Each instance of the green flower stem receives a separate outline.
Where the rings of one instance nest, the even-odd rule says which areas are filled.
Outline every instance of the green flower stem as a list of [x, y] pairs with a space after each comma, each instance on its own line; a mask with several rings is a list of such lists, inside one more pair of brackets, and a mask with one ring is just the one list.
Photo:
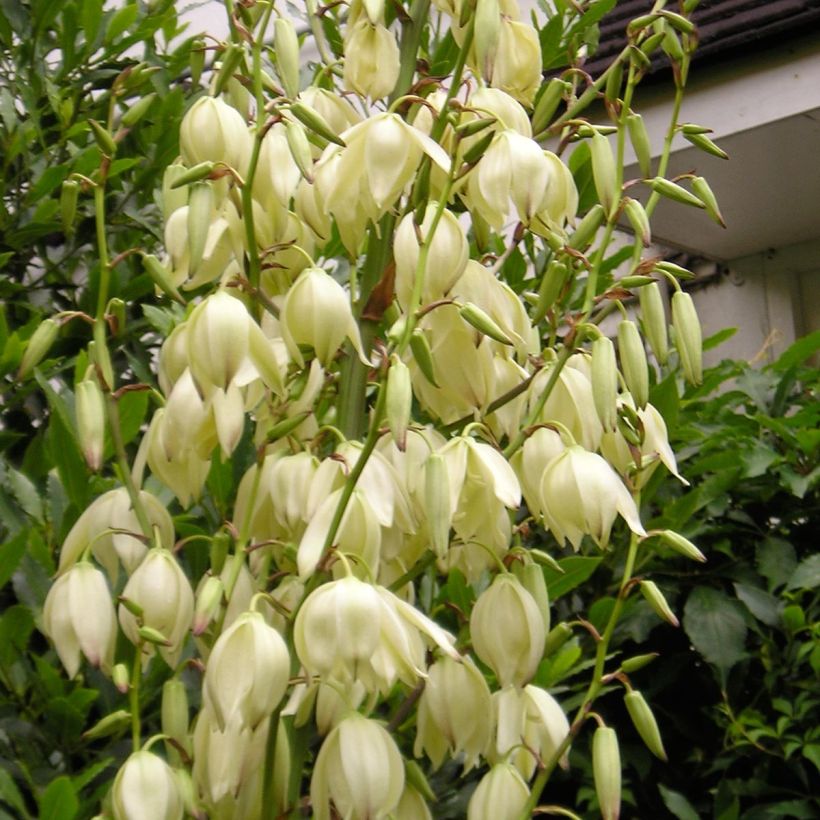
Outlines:
[[416, 61], [422, 33], [428, 15], [430, 0], [414, 0], [409, 12], [409, 20], [404, 22], [402, 32], [400, 47], [400, 65], [399, 74], [395, 88], [389, 98], [390, 103], [405, 95], [412, 86], [416, 65]]
[[96, 318], [96, 322], [103, 322], [105, 310], [108, 300], [108, 294], [110, 286], [110, 269], [105, 226], [105, 192], [104, 183], [98, 183], [94, 189], [95, 218], [96, 234], [100, 267], [100, 274]]
[[132, 752], [140, 751], [141, 741], [140, 701], [139, 696], [141, 678], [141, 667], [142, 643], [141, 641], [136, 644], [136, 649], [131, 676], [129, 691], [129, 705], [131, 716]]
[[541, 794], [552, 772], [560, 759], [568, 749], [589, 715], [590, 710], [603, 685], [603, 673], [610, 642], [620, 616], [632, 577], [638, 546], [638, 536], [632, 533], [618, 595], [604, 631], [597, 645], [595, 665], [589, 687], [583, 701], [578, 709], [568, 735], [540, 770], [533, 784], [529, 799], [520, 816], [520, 820], [530, 820], [533, 812], [540, 799]]
[[[253, 208], [253, 183], [258, 163], [264, 132], [260, 123], [255, 132], [251, 156], [241, 195], [243, 218], [247, 245], [248, 269], [248, 279], [254, 289], [259, 289], [261, 276], [261, 265], [257, 246]], [[264, 112], [257, 112], [258, 117]]]
[[570, 346], [564, 346], [558, 356], [557, 360], [552, 364], [547, 383], [536, 404], [521, 429], [503, 451], [504, 457], [509, 460], [514, 453], [522, 446], [526, 439], [526, 431], [537, 422], [549, 396], [554, 388], [564, 366], [575, 350]]
[[274, 760], [278, 734], [280, 727], [280, 715], [282, 704], [280, 703], [269, 718], [268, 736], [266, 740], [263, 777], [262, 820], [274, 820], [281, 815], [275, 805], [272, 792], [273, 784]]

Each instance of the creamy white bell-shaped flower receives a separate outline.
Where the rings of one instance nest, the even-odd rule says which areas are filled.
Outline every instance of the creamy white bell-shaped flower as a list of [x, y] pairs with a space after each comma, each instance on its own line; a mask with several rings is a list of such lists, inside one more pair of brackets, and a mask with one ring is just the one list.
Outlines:
[[406, 783], [402, 796], [393, 814], [396, 820], [432, 820], [432, 815], [428, 806], [424, 798], [417, 789], [408, 783]]
[[300, 92], [297, 100], [317, 112], [336, 134], [341, 134], [352, 126], [361, 121], [362, 117], [344, 96], [316, 86], [309, 86]]
[[237, 618], [232, 625], [219, 636], [208, 659], [204, 683], [204, 694], [213, 709], [218, 726], [222, 729], [237, 716], [246, 725], [254, 729], [274, 710], [284, 696], [290, 673], [290, 659], [286, 644], [277, 630], [267, 624], [259, 612], [247, 612]]
[[[530, 780], [535, 771], [536, 761], [533, 752], [542, 760], [548, 760], [566, 739], [570, 731], [569, 721], [557, 701], [545, 690], [531, 684], [523, 688], [508, 686], [492, 695], [494, 722], [494, 738], [487, 753], [488, 759], [492, 762], [507, 761], [516, 767], [525, 780]], [[567, 753], [563, 753], [560, 763], [564, 767], [568, 766]]]
[[330, 732], [325, 739], [315, 761], [310, 789], [312, 809], [316, 820], [330, 820], [332, 805], [339, 816], [353, 820], [373, 820], [390, 816], [401, 798], [405, 783], [404, 762], [393, 738], [380, 724], [356, 713], [351, 713]]
[[207, 393], [210, 387], [226, 389], [234, 380], [239, 387], [245, 385], [259, 377], [270, 388], [279, 392], [283, 390], [281, 376], [271, 351], [270, 342], [248, 312], [244, 304], [221, 288], [203, 300], [189, 316], [186, 340], [191, 371], [197, 384]]
[[128, 757], [116, 776], [112, 790], [112, 809], [115, 820], [182, 820], [184, 813], [184, 804], [173, 771], [163, 759], [149, 751], [136, 751]]
[[[445, 297], [461, 275], [469, 259], [469, 248], [464, 231], [456, 217], [445, 208], [430, 242], [426, 264], [421, 274], [423, 283], [420, 304], [425, 304]], [[397, 297], [404, 310], [409, 310], [414, 287], [420, 251], [419, 239], [413, 213], [408, 213], [399, 224], [394, 236], [393, 252], [396, 263], [396, 273], [395, 288]], [[433, 204], [429, 204], [418, 229], [421, 240], [426, 242], [437, 207]]]
[[[112, 582], [116, 581], [120, 563], [128, 574], [133, 572], [143, 559], [147, 551], [139, 523], [126, 488], [122, 487], [107, 492], [95, 499], [76, 521], [67, 535], [60, 552], [58, 575], [62, 575], [76, 563], [89, 545], [96, 560], [103, 566]], [[144, 490], [138, 495], [152, 527], [158, 527], [161, 543], [170, 544], [174, 542], [174, 525], [166, 507], [152, 494]]]
[[497, 763], [483, 776], [470, 799], [467, 809], [467, 820], [518, 820], [524, 811], [530, 795], [529, 789], [517, 769], [508, 763]]
[[542, 207], [530, 224], [530, 230], [539, 235], [546, 235], [547, 231], [560, 234], [564, 229], [567, 222], [571, 223], [577, 214], [579, 198], [576, 184], [572, 173], [564, 162], [556, 154], [545, 150], [544, 155], [551, 167], [550, 189], [547, 197]]
[[[640, 464], [635, 463], [635, 449], [631, 449], [619, 431], [605, 432], [601, 440], [600, 449], [602, 455], [621, 475], [628, 476], [638, 489], [642, 488], [651, 477], [658, 465], [662, 464], [683, 484], [688, 485], [688, 481], [679, 473], [674, 452], [669, 444], [666, 424], [658, 409], [648, 402], [645, 407], [635, 411], [643, 428], [643, 436], [641, 444], [636, 448], [640, 456]], [[628, 396], [622, 396], [620, 401], [627, 402], [634, 408], [634, 404]]]
[[263, 766], [269, 721], [265, 720], [255, 731], [245, 724], [237, 714], [222, 730], [211, 707], [206, 703], [199, 713], [193, 735], [193, 780], [201, 796], [209, 806], [217, 806], [222, 803], [230, 803], [230, 798], [239, 793], [253, 778], [255, 772]]
[[545, 156], [542, 148], [533, 140], [510, 129], [497, 133], [476, 167], [469, 175], [467, 186], [467, 198], [470, 207], [475, 210], [496, 230], [502, 229], [513, 207], [519, 220], [527, 226], [534, 216], [543, 208], [549, 194], [552, 166]]
[[469, 108], [483, 118], [490, 116], [495, 117], [498, 121], [497, 129], [511, 129], [526, 137], [532, 137], [532, 130], [530, 120], [524, 108], [520, 102], [501, 88], [483, 86], [473, 90], [468, 99]]
[[502, 686], [514, 685], [523, 686], [531, 680], [543, 655], [546, 636], [544, 621], [536, 601], [515, 576], [508, 572], [496, 576], [493, 582], [477, 599], [470, 617], [470, 632], [475, 651], [479, 658], [492, 668]]
[[577, 551], [584, 534], [588, 535], [602, 548], [606, 547], [614, 520], [619, 513], [633, 532], [642, 536], [646, 535], [633, 498], [617, 474], [602, 457], [574, 444], [551, 461], [544, 471], [541, 483], [541, 506], [545, 522], [560, 543], [568, 539]]
[[208, 161], [225, 163], [244, 175], [251, 151], [251, 138], [246, 123], [239, 112], [220, 98], [207, 96], [196, 101], [185, 115], [180, 127], [180, 149], [186, 164], [193, 165]]
[[529, 511], [536, 517], [541, 516], [541, 480], [547, 465], [558, 455], [564, 451], [565, 447], [559, 434], [555, 430], [544, 427], [538, 427], [525, 441], [522, 447], [514, 454], [511, 463], [520, 481]]
[[542, 57], [538, 33], [532, 25], [514, 20], [502, 15], [500, 20], [498, 44], [489, 79], [491, 85], [506, 92], [523, 104], [531, 105], [541, 84]]
[[[143, 625], [159, 632], [166, 640], [168, 644], [157, 647], [160, 654], [172, 669], [179, 659], [187, 633], [192, 624], [194, 608], [194, 595], [189, 581], [173, 554], [165, 548], [155, 547], [150, 550], [143, 561], [131, 576], [122, 593], [122, 597], [142, 608], [141, 620]], [[145, 661], [149, 660], [154, 651], [154, 644], [140, 641], [138, 617], [121, 604], [119, 608], [119, 621], [125, 635], [135, 645], [142, 642]]]
[[[598, 415], [594, 411], [594, 401], [591, 380], [586, 371], [578, 367], [565, 366], [561, 371], [553, 389], [548, 398], [538, 419], [539, 423], [558, 422], [568, 429], [574, 439], [587, 449], [593, 451], [598, 448], [603, 431]], [[538, 400], [544, 389], [551, 370], [555, 365], [551, 364], [541, 370], [532, 381], [528, 393], [530, 410]]]
[[253, 182], [253, 197], [266, 208], [276, 204], [287, 207], [301, 178], [301, 173], [289, 148], [284, 124], [278, 122], [264, 136], [260, 149], [257, 169]]
[[468, 657], [461, 661], [444, 655], [428, 669], [428, 677], [419, 702], [417, 717], [417, 731], [414, 749], [416, 757], [425, 752], [437, 769], [448, 755], [453, 758], [460, 754], [464, 754], [464, 771], [477, 765], [489, 742], [492, 730], [491, 716], [491, 695], [483, 675]]
[[[366, 191], [372, 202], [372, 207], [368, 207], [368, 217], [375, 221], [388, 210], [414, 176], [424, 155], [428, 155], [435, 164], [447, 172], [450, 167], [450, 159], [442, 147], [428, 136], [393, 113], [382, 113], [369, 118], [345, 131], [341, 136], [346, 143], [345, 147], [331, 145], [324, 152], [317, 166], [317, 182], [327, 207], [338, 220], [351, 205], [349, 198], [351, 191]], [[329, 179], [329, 184], [322, 184], [321, 168], [339, 159], [334, 173]]]
[[369, 691], [388, 691], [399, 679], [413, 686], [424, 673], [426, 648], [424, 638], [447, 654], [456, 655], [453, 637], [420, 612], [384, 588], [364, 583], [352, 575], [320, 586], [309, 595], [300, 608], [294, 624], [294, 644], [298, 657], [308, 673], [345, 681], [360, 680]]
[[345, 54], [343, 76], [345, 88], [371, 100], [381, 99], [392, 92], [398, 78], [400, 66], [400, 54], [395, 35], [381, 23], [372, 24], [368, 19], [361, 19], [349, 28], [345, 41]]
[[73, 678], [79, 670], [82, 653], [93, 666], [99, 667], [107, 674], [112, 668], [117, 631], [116, 620], [110, 592], [103, 573], [88, 562], [83, 561], [73, 565], [54, 582], [46, 597], [43, 612], [43, 629], [53, 642], [68, 675]]
[[298, 345], [311, 346], [322, 365], [327, 367], [345, 339], [349, 339], [362, 360], [366, 362], [358, 327], [352, 313], [349, 298], [340, 284], [322, 269], [313, 267], [303, 270], [286, 295], [280, 311], [281, 329], [289, 354], [300, 366], [304, 365], [304, 357]]

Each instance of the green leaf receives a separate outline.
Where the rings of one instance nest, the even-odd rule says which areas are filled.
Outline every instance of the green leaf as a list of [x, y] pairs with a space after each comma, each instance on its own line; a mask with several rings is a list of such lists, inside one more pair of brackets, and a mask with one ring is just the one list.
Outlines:
[[39, 816], [40, 820], [73, 820], [79, 808], [79, 802], [70, 778], [64, 775], [57, 778], [50, 783], [41, 797], [39, 807], [40, 811]]
[[18, 502], [25, 513], [39, 523], [43, 523], [43, 508], [42, 501], [36, 487], [30, 479], [22, 473], [7, 465], [6, 482], [7, 486]]
[[26, 809], [24, 800], [17, 786], [8, 771], [4, 768], [0, 768], [0, 800], [18, 813], [18, 817], [27, 818], [31, 816]]
[[818, 770], [820, 773], [820, 744], [809, 744], [803, 747], [802, 752], [803, 756], [807, 758]]
[[118, 401], [123, 442], [127, 444], [136, 437], [145, 418], [148, 406], [148, 391], [130, 391], [123, 394]]
[[799, 589], [810, 590], [816, 588], [820, 583], [820, 552], [807, 558], [798, 564], [790, 578], [787, 585], [787, 589]]
[[[750, 451], [742, 454], [741, 458], [744, 468], [742, 475], [746, 478], [754, 478], [765, 474], [774, 462], [778, 460], [779, 454], [774, 450], [759, 440]], [[732, 454], [733, 459], [737, 457], [736, 454]]]
[[779, 600], [774, 596], [760, 588], [740, 583], [735, 583], [734, 588], [738, 597], [754, 616], [756, 618], [768, 626], [773, 627], [779, 626], [781, 622], [780, 615], [781, 606]]
[[125, 32], [132, 26], [136, 19], [139, 11], [137, 4], [133, 4], [124, 6], [116, 11], [112, 17], [107, 27], [104, 39], [106, 43], [113, 43]]
[[737, 333], [738, 328], [734, 327], [725, 328], [703, 340], [702, 347], [704, 351], [713, 349], [719, 346], [732, 337]]
[[820, 329], [798, 340], [785, 351], [771, 367], [777, 371], [784, 371], [795, 365], [801, 364], [808, 358], [820, 349]]
[[784, 584], [788, 581], [797, 565], [797, 560], [794, 547], [787, 541], [772, 537], [768, 537], [756, 546], [756, 562], [758, 571], [769, 583], [770, 591]]
[[542, 567], [547, 585], [550, 601], [554, 601], [574, 589], [588, 579], [602, 561], [602, 557], [573, 556], [557, 561], [562, 570], [562, 574], [547, 566]]
[[9, 580], [20, 562], [25, 551], [28, 533], [26, 530], [21, 530], [11, 539], [0, 545], [0, 589], [2, 589]]
[[680, 820], [699, 820], [700, 816], [688, 800], [680, 793], [659, 784], [658, 788], [664, 803], [672, 815]]
[[747, 631], [742, 604], [729, 598], [722, 592], [708, 587], [698, 586], [690, 594], [684, 609], [683, 626], [692, 643], [704, 658], [718, 670], [721, 681], [724, 686], [729, 671], [735, 664], [746, 656], [745, 643]]

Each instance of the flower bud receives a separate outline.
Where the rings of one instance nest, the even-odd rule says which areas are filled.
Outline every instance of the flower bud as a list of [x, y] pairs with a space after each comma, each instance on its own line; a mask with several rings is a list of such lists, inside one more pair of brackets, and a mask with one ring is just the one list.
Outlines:
[[631, 225], [636, 237], [640, 238], [644, 246], [648, 246], [651, 241], [651, 226], [646, 212], [643, 206], [638, 200], [627, 197], [624, 201], [624, 211]]
[[45, 357], [49, 351], [58, 334], [60, 325], [53, 318], [47, 318], [38, 326], [28, 341], [20, 363], [17, 375], [18, 380], [25, 378]]
[[313, 163], [311, 149], [304, 127], [300, 123], [292, 122], [288, 122], [285, 126], [285, 134], [288, 147], [292, 157], [302, 176], [309, 182], [313, 182], [312, 165]]
[[675, 342], [686, 380], [695, 385], [702, 383], [702, 329], [691, 296], [687, 293], [680, 291], [676, 291], [671, 300], [672, 321], [675, 332]]
[[379, 723], [352, 712], [330, 732], [325, 739], [315, 761], [310, 789], [312, 809], [316, 820], [330, 820], [332, 804], [339, 816], [355, 818], [387, 817], [392, 814], [401, 798], [405, 783], [404, 766], [401, 754], [390, 734]]
[[[344, 141], [324, 115], [327, 111], [320, 110], [329, 108], [325, 97], [310, 95], [311, 103], [299, 102], [292, 104], [288, 110], [298, 121], [315, 134], [323, 139], [345, 147]], [[340, 112], [336, 110], [329, 113], [337, 115], [333, 119], [340, 133], [356, 121], [348, 117], [346, 109]], [[305, 100], [310, 89], [299, 96]], [[315, 107], [318, 102], [320, 107]]]
[[726, 224], [722, 216], [715, 196], [705, 178], [697, 176], [692, 178], [691, 182], [692, 190], [703, 204], [709, 216], [720, 225], [725, 228]]
[[666, 761], [667, 757], [656, 720], [649, 706], [640, 692], [634, 690], [627, 693], [624, 698], [626, 706], [635, 727], [649, 750], [660, 759]]
[[450, 492], [446, 460], [439, 453], [432, 453], [424, 464], [424, 499], [430, 537], [434, 551], [439, 558], [443, 558], [447, 553], [453, 512], [450, 506]]
[[130, 673], [127, 666], [121, 663], [117, 663], [113, 668], [112, 673], [112, 680], [118, 691], [122, 694], [127, 694], [130, 688]]
[[587, 213], [578, 225], [574, 233], [570, 236], [567, 245], [572, 248], [583, 251], [590, 245], [593, 240], [598, 229], [603, 222], [606, 214], [602, 205], [596, 203]]
[[617, 395], [617, 367], [614, 346], [609, 338], [602, 335], [595, 339], [592, 345], [591, 368], [591, 378], [594, 403], [598, 417], [605, 431], [615, 430], [617, 417], [616, 407]]
[[102, 467], [104, 451], [106, 418], [105, 400], [101, 389], [95, 377], [81, 381], [76, 385], [75, 400], [79, 440], [85, 460], [91, 470], [98, 472]]
[[543, 86], [543, 90], [536, 100], [532, 121], [532, 129], [534, 134], [539, 134], [547, 128], [563, 98], [569, 89], [566, 82], [557, 77], [553, 77], [550, 81]]
[[119, 732], [131, 723], [131, 712], [121, 709], [107, 715], [101, 719], [89, 729], [82, 733], [83, 740], [96, 740], [102, 738], [108, 737]]
[[391, 359], [387, 377], [386, 390], [386, 418], [393, 437], [399, 449], [404, 452], [406, 445], [406, 435], [411, 413], [413, 396], [409, 370], [405, 364], [394, 354]]
[[185, 162], [189, 165], [205, 162], [223, 162], [240, 173], [244, 174], [251, 150], [251, 140], [247, 126], [239, 112], [218, 97], [205, 96], [197, 100], [185, 114], [180, 127], [180, 149]]
[[614, 729], [600, 725], [596, 730], [593, 738], [592, 751], [594, 781], [600, 809], [603, 820], [618, 820], [620, 814], [621, 794], [621, 763], [617, 735]]
[[204, 693], [215, 714], [217, 725], [223, 730], [238, 717], [244, 725], [253, 730], [272, 713], [283, 697], [287, 687], [290, 671], [290, 659], [285, 641], [276, 630], [266, 624], [262, 615], [256, 612], [245, 612], [217, 639], [207, 663], [204, 684]]
[[108, 129], [95, 120], [89, 118], [88, 123], [90, 128], [100, 150], [105, 156], [112, 157], [116, 154], [117, 144]]
[[410, 348], [413, 356], [413, 360], [428, 383], [434, 387], [439, 387], [435, 377], [435, 370], [431, 348], [427, 338], [421, 330], [417, 328], [413, 331], [410, 341]]
[[565, 263], [554, 258], [549, 264], [544, 272], [539, 289], [538, 299], [532, 315], [532, 320], [535, 325], [543, 319], [559, 298], [570, 275], [570, 270]]
[[64, 233], [68, 235], [73, 233], [77, 207], [80, 190], [80, 183], [73, 179], [69, 179], [62, 182], [60, 201], [61, 222]]
[[651, 176], [651, 146], [643, 119], [640, 114], [628, 114], [626, 121], [629, 134], [633, 149], [636, 155], [641, 173], [645, 177]]
[[208, 627], [211, 622], [216, 616], [222, 603], [224, 592], [224, 587], [220, 578], [212, 575], [205, 578], [197, 591], [193, 618], [192, 631], [195, 637], [201, 635]]
[[300, 62], [299, 55], [299, 43], [295, 28], [290, 18], [279, 16], [274, 23], [274, 52], [277, 70], [287, 96], [292, 99], [298, 95], [299, 91]]
[[668, 337], [666, 316], [659, 286], [657, 282], [653, 282], [639, 289], [639, 296], [643, 331], [649, 343], [650, 347], [658, 362], [662, 365], [666, 363], [668, 356]]
[[202, 260], [211, 224], [214, 207], [213, 189], [208, 182], [198, 182], [193, 185], [190, 192], [187, 215], [188, 248], [189, 252], [189, 268], [191, 275], [195, 274]]
[[[130, 578], [123, 591], [122, 596], [142, 608], [143, 614], [139, 620], [121, 604], [119, 610], [119, 619], [123, 630], [130, 641], [136, 645], [142, 641], [139, 631], [142, 626], [156, 631], [167, 640], [168, 646], [159, 646], [160, 654], [171, 668], [176, 665], [192, 620], [194, 603], [194, 596], [189, 582], [176, 559], [168, 549], [156, 547], [151, 550]], [[153, 653], [152, 647], [144, 647], [146, 662]]]
[[676, 627], [679, 626], [679, 622], [672, 610], [663, 594], [654, 582], [646, 580], [640, 580], [640, 586], [641, 592], [652, 608], [659, 617]]
[[564, 645], [573, 635], [572, 628], [563, 621], [554, 627], [548, 634], [545, 642], [544, 655], [546, 657], [554, 653]]
[[486, 312], [473, 303], [469, 302], [458, 309], [459, 315], [469, 324], [490, 338], [503, 344], [509, 345], [513, 344], [511, 340]]
[[611, 212], [614, 205], [620, 198], [620, 191], [617, 186], [617, 177], [614, 156], [608, 139], [597, 131], [594, 131], [589, 145], [590, 149], [593, 179], [599, 200], [607, 214]]
[[174, 740], [184, 748], [188, 745], [189, 712], [188, 699], [185, 684], [179, 678], [173, 677], [165, 681], [162, 690], [161, 713], [161, 729], [163, 734]]
[[648, 181], [651, 188], [657, 193], [674, 201], [684, 204], [703, 209], [707, 206], [698, 197], [691, 193], [681, 186], [673, 182], [662, 177], [656, 177]]
[[489, 719], [492, 705], [490, 692], [484, 677], [470, 659], [459, 661], [446, 655], [429, 667], [427, 681], [419, 702], [417, 731], [414, 752], [417, 757], [424, 751], [437, 769], [447, 755], [454, 757], [460, 753], [464, 753], [464, 770], [467, 771], [477, 764], [489, 741], [492, 727]]
[[698, 549], [696, 545], [683, 536], [676, 532], [668, 529], [658, 533], [663, 541], [667, 545], [680, 554], [692, 560], [700, 562], [706, 562], [706, 556]]
[[475, 9], [474, 34], [474, 47], [479, 71], [485, 78], [489, 78], [492, 74], [500, 37], [501, 18], [498, 0], [476, 0]]
[[132, 754], [121, 767], [115, 779], [112, 789], [112, 807], [115, 820], [178, 820], [182, 820], [184, 811], [182, 799], [172, 770], [164, 760], [149, 751], [139, 751]]
[[87, 562], [79, 562], [58, 578], [48, 592], [43, 609], [43, 628], [54, 644], [58, 655], [69, 677], [73, 678], [79, 670], [81, 652], [91, 664], [108, 673], [112, 667], [117, 630], [111, 595], [103, 573]]
[[479, 658], [492, 668], [503, 687], [512, 684], [523, 686], [534, 676], [542, 656], [546, 634], [543, 616], [535, 600], [513, 574], [504, 573], [496, 577], [492, 584], [479, 597], [474, 606], [470, 620], [470, 631], [475, 651]]
[[550, 632], [550, 616], [548, 591], [543, 571], [539, 565], [532, 561], [515, 561], [512, 566], [513, 573], [533, 598], [537, 605], [541, 614], [544, 625], [545, 634]]
[[526, 807], [530, 794], [528, 787], [516, 768], [508, 763], [497, 763], [480, 780], [469, 801], [467, 811], [467, 820], [519, 820]]
[[154, 92], [146, 95], [140, 98], [123, 113], [121, 121], [122, 125], [131, 128], [137, 124], [149, 110], [158, 95]]
[[646, 406], [648, 400], [649, 386], [649, 375], [645, 349], [637, 327], [631, 320], [622, 320], [619, 325], [617, 332], [618, 336], [620, 363], [626, 384], [638, 408], [642, 408]]

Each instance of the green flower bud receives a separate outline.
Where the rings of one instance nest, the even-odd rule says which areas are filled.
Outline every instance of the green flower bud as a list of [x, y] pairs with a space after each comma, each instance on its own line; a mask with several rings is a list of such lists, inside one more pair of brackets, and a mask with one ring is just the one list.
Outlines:
[[416, 328], [411, 335], [410, 346], [414, 360], [427, 381], [434, 387], [438, 387], [435, 375], [435, 370], [432, 353], [428, 340], [422, 331]]
[[688, 205], [702, 209], [706, 207], [704, 203], [695, 195], [676, 183], [661, 177], [656, 177], [648, 181], [650, 186], [656, 193], [672, 200]]
[[203, 257], [211, 224], [214, 207], [213, 188], [206, 182], [198, 182], [193, 185], [190, 192], [187, 217], [187, 224], [189, 255], [189, 266], [191, 274], [195, 274]]
[[337, 135], [322, 115], [313, 108], [300, 102], [290, 105], [289, 112], [306, 127], [322, 138], [341, 146], [345, 145], [344, 141]]
[[626, 198], [624, 204], [624, 211], [631, 225], [636, 236], [640, 238], [644, 246], [648, 246], [651, 241], [651, 228], [649, 220], [643, 205], [637, 200], [632, 198]]
[[47, 318], [38, 326], [28, 341], [19, 366], [17, 376], [18, 380], [24, 378], [45, 358], [58, 334], [60, 325], [57, 321], [51, 318]]
[[561, 294], [570, 276], [570, 270], [564, 262], [553, 259], [547, 267], [542, 277], [537, 301], [532, 318], [533, 324], [539, 323], [556, 302]]
[[664, 543], [680, 554], [686, 557], [699, 562], [706, 562], [706, 556], [689, 540], [675, 531], [666, 529], [657, 534], [659, 534]]
[[595, 204], [587, 213], [578, 225], [575, 231], [569, 238], [567, 243], [569, 247], [583, 251], [590, 245], [593, 240], [598, 229], [604, 221], [605, 213], [603, 206], [599, 204]]
[[648, 365], [644, 345], [637, 327], [631, 320], [623, 320], [618, 327], [618, 339], [621, 368], [628, 388], [639, 408], [643, 408], [648, 401], [649, 383]]
[[709, 138], [702, 133], [687, 132], [684, 127], [683, 135], [691, 144], [707, 153], [722, 159], [729, 159], [728, 154], [724, 151]]
[[591, 377], [593, 397], [596, 411], [605, 431], [611, 431], [615, 429], [617, 421], [617, 413], [616, 409], [618, 374], [614, 346], [611, 340], [605, 336], [600, 336], [592, 343], [591, 370]]
[[103, 154], [109, 157], [113, 157], [116, 154], [117, 146], [112, 135], [105, 127], [95, 120], [89, 118], [88, 124], [99, 147]]
[[110, 736], [118, 733], [130, 724], [131, 720], [131, 713], [126, 710], [119, 710], [107, 715], [98, 721], [89, 729], [82, 734], [83, 739], [88, 740], [94, 740]]
[[128, 667], [122, 663], [117, 663], [112, 670], [112, 680], [115, 686], [120, 693], [125, 694], [130, 690], [130, 673]]
[[625, 695], [624, 701], [634, 725], [647, 747], [654, 755], [662, 760], [666, 761], [667, 759], [659, 729], [655, 717], [640, 691], [632, 690]]
[[608, 139], [595, 130], [589, 144], [591, 155], [593, 180], [598, 197], [607, 214], [611, 213], [613, 207], [620, 197], [620, 191], [617, 185], [617, 177], [614, 156]]
[[[188, 748], [189, 712], [188, 698], [185, 685], [179, 678], [173, 677], [165, 681], [162, 688], [161, 713], [161, 732], [175, 741], [184, 748]], [[169, 745], [169, 749], [174, 748]]]
[[629, 114], [626, 120], [631, 143], [636, 155], [641, 173], [645, 177], [649, 177], [651, 173], [651, 147], [648, 135], [643, 119], [640, 114]]
[[220, 578], [211, 574], [204, 579], [196, 593], [195, 604], [192, 627], [192, 631], [195, 636], [201, 635], [208, 627], [217, 614], [223, 601], [224, 587]]
[[555, 652], [559, 649], [572, 637], [573, 633], [572, 628], [563, 621], [554, 627], [547, 636], [544, 649], [544, 656], [547, 657]]
[[536, 101], [532, 119], [532, 129], [534, 134], [539, 134], [547, 128], [568, 89], [568, 83], [554, 76], [544, 87]]
[[692, 384], [700, 384], [702, 380], [702, 330], [692, 298], [689, 294], [681, 291], [676, 291], [671, 300], [672, 323], [675, 330], [675, 342], [686, 379]]
[[620, 814], [621, 796], [621, 763], [617, 735], [614, 729], [608, 727], [600, 726], [596, 730], [593, 738], [592, 751], [594, 781], [600, 809], [603, 820], [618, 820]]
[[309, 182], [313, 183], [313, 164], [311, 148], [304, 129], [300, 123], [294, 122], [287, 122], [285, 128], [285, 133], [288, 147], [295, 163], [303, 177]]
[[289, 18], [277, 17], [274, 23], [274, 52], [277, 70], [288, 97], [295, 98], [299, 92], [299, 77], [300, 73], [299, 44], [297, 34], [293, 24]]
[[400, 451], [404, 452], [406, 445], [406, 435], [411, 413], [413, 396], [409, 370], [402, 360], [394, 354], [391, 359], [386, 385], [386, 418], [395, 442]]
[[101, 389], [95, 378], [83, 380], [76, 385], [75, 400], [79, 442], [86, 462], [92, 471], [97, 472], [101, 469], [103, 461], [106, 423], [106, 416], [105, 399]]
[[641, 592], [652, 608], [659, 617], [676, 627], [679, 626], [679, 621], [671, 609], [664, 595], [654, 582], [647, 580], [640, 580], [640, 586]]
[[621, 670], [627, 674], [631, 674], [643, 668], [653, 661], [658, 657], [658, 653], [651, 653], [632, 657], [621, 662]]
[[659, 286], [655, 281], [640, 289], [639, 294], [643, 331], [658, 362], [662, 365], [666, 363], [668, 356], [668, 336], [666, 315]]
[[716, 198], [705, 178], [697, 176], [691, 179], [692, 190], [703, 204], [709, 216], [717, 223], [725, 228], [726, 224], [720, 212]]
[[[215, 168], [215, 163], [211, 161], [206, 161], [195, 164], [184, 172], [174, 173], [174, 178], [169, 186], [171, 190], [175, 190], [196, 182], [206, 179], [212, 174]], [[180, 168], [185, 166], [168, 166]], [[187, 204], [187, 193], [185, 202]]]
[[121, 122], [125, 126], [130, 128], [137, 124], [147, 112], [157, 97], [157, 93], [153, 92], [143, 97], [133, 104], [122, 116]]
[[459, 315], [472, 326], [487, 336], [503, 344], [512, 345], [513, 343], [504, 332], [488, 314], [476, 305], [468, 302], [468, 303], [459, 308]]
[[75, 180], [69, 179], [62, 182], [60, 202], [61, 222], [63, 230], [66, 235], [70, 235], [73, 233], [77, 207], [80, 190], [80, 184]]

